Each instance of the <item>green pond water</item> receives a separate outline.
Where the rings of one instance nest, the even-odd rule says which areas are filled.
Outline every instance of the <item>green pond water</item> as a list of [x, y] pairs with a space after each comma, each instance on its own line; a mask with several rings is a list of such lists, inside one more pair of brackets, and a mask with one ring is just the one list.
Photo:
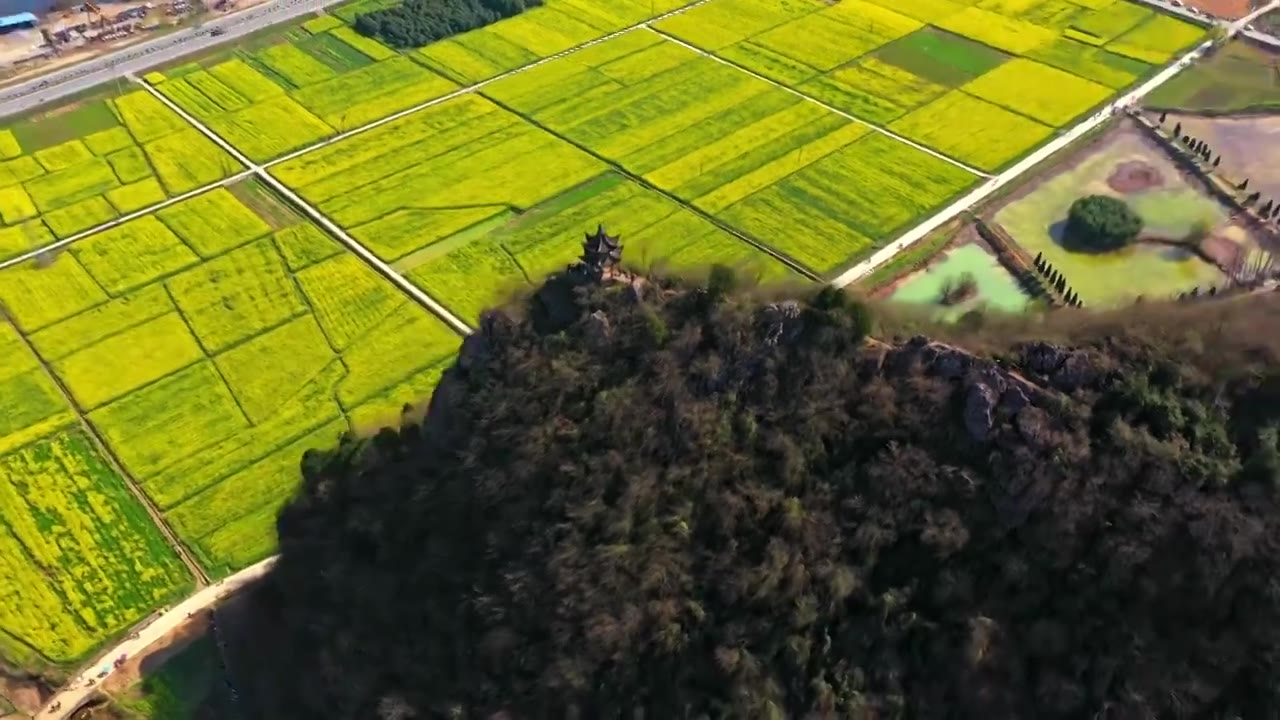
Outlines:
[[[1015, 280], [991, 254], [978, 245], [970, 244], [947, 251], [925, 271], [919, 272], [900, 284], [890, 298], [895, 302], [913, 303], [934, 306], [943, 318], [953, 319], [971, 310], [983, 307], [1006, 312], [1023, 312], [1029, 300]], [[971, 273], [977, 281], [978, 291], [974, 297], [958, 305], [944, 306], [938, 303], [944, 284], [949, 280], [957, 280], [965, 273]]]

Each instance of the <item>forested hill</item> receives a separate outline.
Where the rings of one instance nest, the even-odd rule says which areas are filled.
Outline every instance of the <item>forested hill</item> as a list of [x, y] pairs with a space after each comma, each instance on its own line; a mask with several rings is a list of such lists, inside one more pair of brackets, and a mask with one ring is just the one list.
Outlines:
[[687, 291], [660, 281], [568, 288], [553, 281], [521, 312], [489, 313], [437, 390], [425, 422], [306, 457], [304, 488], [279, 519], [282, 559], [263, 592], [254, 655], [284, 673], [263, 716], [275, 718], [692, 719], [865, 718], [1274, 718], [1280, 710], [1276, 660], [1280, 645], [1280, 469], [1276, 302], [1266, 298], [1128, 311], [1140, 315], [1044, 322], [1035, 337], [987, 331], [980, 341], [880, 337], [869, 308], [829, 289], [791, 303], [731, 292], [730, 277], [719, 272], [711, 286]]

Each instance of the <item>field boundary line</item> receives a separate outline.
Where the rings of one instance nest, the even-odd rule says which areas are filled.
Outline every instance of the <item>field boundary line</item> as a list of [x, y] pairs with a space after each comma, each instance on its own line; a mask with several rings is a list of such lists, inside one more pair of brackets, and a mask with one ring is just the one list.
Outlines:
[[[844, 287], [862, 278], [912, 244], [922, 239], [937, 228], [978, 204], [1060, 151], [1067, 148], [1110, 119], [1118, 110], [1134, 104], [1180, 73], [1215, 46], [1215, 40], [1211, 38], [1197, 45], [1136, 88], [1116, 98], [1070, 129], [1034, 151], [1003, 172], [995, 176], [897, 238], [864, 261], [844, 270], [830, 283], [837, 287]], [[1228, 26], [1224, 42], [1229, 40], [1260, 15], [1280, 7], [1280, 0], [1273, 1]]]
[[116, 472], [136, 500], [145, 510], [153, 523], [165, 538], [170, 548], [174, 550], [193, 578], [198, 590], [211, 582], [208, 575], [192, 555], [155, 504], [105, 441], [96, 425], [88, 418], [89, 412], [82, 407], [63, 380], [54, 371], [51, 363], [39, 352], [23, 330], [14, 323], [13, 327], [27, 349], [37, 361], [44, 372], [55, 384], [67, 405], [79, 420], [79, 424], [102, 459]]
[[642, 24], [645, 29], [701, 55], [765, 82], [840, 116], [946, 162], [981, 178], [991, 178], [991, 175], [970, 166], [956, 159], [911, 140], [888, 129], [852, 115], [805, 93], [769, 78], [738, 64], [697, 47], [657, 28], [652, 27], [651, 23], [664, 18], [657, 18]]
[[609, 34], [583, 43], [538, 60], [463, 87], [388, 116], [338, 134], [330, 138], [264, 163], [261, 167], [268, 168], [323, 148], [351, 137], [403, 118], [419, 111], [477, 91], [491, 84], [522, 73], [585, 49], [648, 26], [652, 22], [660, 21], [687, 12], [712, 0], [697, 0], [679, 8], [615, 31]]
[[637, 174], [625, 168], [620, 164], [603, 156], [587, 147], [544, 126], [534, 118], [518, 112], [493, 98], [488, 99], [499, 107], [519, 117], [522, 121], [571, 145], [601, 162], [610, 170], [647, 189], [663, 196], [675, 203], [681, 208], [694, 214], [711, 223], [721, 230], [765, 253], [807, 279], [819, 283], [823, 282], [822, 276], [812, 271], [796, 260], [735, 228], [711, 214], [695, 206]]
[[200, 132], [208, 137], [248, 168], [250, 173], [260, 178], [288, 201], [342, 242], [368, 265], [392, 282], [404, 292], [436, 315], [458, 333], [464, 335], [470, 334], [471, 328], [440, 303], [398, 273], [321, 212], [306, 201], [259, 165], [253, 163], [231, 144], [148, 84], [139, 82], [134, 78], [130, 78], [154, 97], [162, 102]]
[[30, 250], [12, 258], [0, 262], [0, 271], [34, 259], [46, 253], [57, 251], [73, 243], [130, 221], [153, 213], [211, 190], [237, 182], [253, 174], [252, 170], [245, 169], [237, 172], [219, 181], [205, 185], [161, 202], [126, 214], [107, 222], [79, 232], [44, 246]]
[[31, 260], [45, 253], [61, 249], [79, 240], [216, 188], [232, 184], [250, 176], [260, 177], [278, 192], [286, 186], [264, 171], [268, 168], [286, 162], [434, 106], [476, 91], [483, 87], [644, 27], [651, 23], [682, 14], [712, 0], [697, 0], [688, 4], [511, 70], [502, 73], [416, 105], [263, 163], [256, 164], [148, 84], [140, 81], [130, 72], [128, 79], [164, 102], [178, 113], [189, 124], [212, 138], [246, 168], [227, 178], [201, 187], [154, 205], [146, 207], [57, 241], [28, 251], [11, 259], [0, 261], [0, 271]]

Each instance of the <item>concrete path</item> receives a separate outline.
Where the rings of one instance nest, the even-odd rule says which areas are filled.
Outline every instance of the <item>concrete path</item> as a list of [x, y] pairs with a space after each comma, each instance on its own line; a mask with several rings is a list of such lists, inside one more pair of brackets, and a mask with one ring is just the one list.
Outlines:
[[[1067, 147], [1106, 122], [1116, 111], [1133, 104], [1173, 78], [1212, 46], [1212, 41], [1208, 41], [1193, 49], [1177, 61], [1132, 91], [1118, 98], [1096, 113], [1006, 170], [968, 193], [943, 210], [901, 236], [866, 260], [846, 270], [833, 280], [832, 285], [844, 287], [863, 277], [936, 229], [992, 195], [1059, 151]], [[1228, 37], [1234, 36], [1261, 14], [1280, 6], [1280, 0], [1273, 1], [1227, 27]]]
[[[248, 169], [237, 173], [226, 179], [197, 188], [182, 195], [141, 209], [55, 242], [31, 250], [7, 260], [0, 261], [0, 270], [32, 260], [49, 251], [61, 249], [75, 242], [116, 226], [131, 219], [142, 216], [215, 188], [235, 182], [251, 175], [262, 175], [266, 169], [318, 150], [477, 90], [501, 80], [530, 70], [560, 58], [607, 41], [629, 32], [645, 27], [648, 23], [680, 14], [704, 4], [711, 0], [697, 0], [674, 10], [565, 50], [561, 52], [424, 102], [277, 158], [257, 167], [235, 149], [148, 85], [142, 84], [153, 94], [229, 152]], [[131, 73], [125, 73], [132, 83], [138, 81]], [[272, 179], [272, 187], [284, 187]], [[291, 190], [287, 196], [294, 196]]]
[[[73, 679], [53, 697], [43, 710], [34, 716], [35, 720], [62, 720], [68, 717], [79, 707], [90, 700], [97, 691], [97, 687], [106, 676], [100, 676], [104, 669], [114, 672], [113, 661], [121, 655], [133, 656], [166, 635], [190, 617], [263, 577], [274, 564], [276, 558], [272, 557], [251, 566], [222, 581], [204, 588], [162, 613], [146, 626], [139, 629], [127, 639], [102, 653], [79, 675]], [[56, 711], [49, 708], [60, 705]]]

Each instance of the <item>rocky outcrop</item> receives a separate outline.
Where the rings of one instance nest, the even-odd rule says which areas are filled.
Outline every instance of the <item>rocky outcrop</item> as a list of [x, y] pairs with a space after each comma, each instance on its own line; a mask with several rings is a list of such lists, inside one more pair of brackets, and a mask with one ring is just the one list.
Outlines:
[[864, 357], [859, 359], [859, 374], [866, 376], [878, 370], [896, 376], [916, 373], [960, 383], [962, 387], [962, 417], [967, 434], [976, 442], [988, 442], [995, 438], [999, 426], [1006, 424], [1030, 446], [1038, 450], [1048, 450], [1058, 443], [1059, 433], [1051, 424], [1043, 407], [1052, 401], [1055, 391], [1073, 392], [1101, 378], [1102, 369], [1089, 351], [1060, 348], [1047, 343], [1036, 343], [1022, 348], [1023, 364], [1034, 380], [1005, 364], [923, 336], [915, 336], [897, 347], [873, 341]]
[[802, 313], [799, 303], [792, 301], [784, 301], [765, 306], [760, 314], [760, 322], [762, 326], [766, 344], [770, 346], [792, 342], [799, 337], [803, 329]]
[[1104, 373], [1096, 357], [1087, 350], [1064, 349], [1045, 342], [1036, 342], [1020, 347], [1025, 367], [1031, 372], [1043, 377], [1051, 386], [1064, 392], [1073, 392], [1098, 380]]

